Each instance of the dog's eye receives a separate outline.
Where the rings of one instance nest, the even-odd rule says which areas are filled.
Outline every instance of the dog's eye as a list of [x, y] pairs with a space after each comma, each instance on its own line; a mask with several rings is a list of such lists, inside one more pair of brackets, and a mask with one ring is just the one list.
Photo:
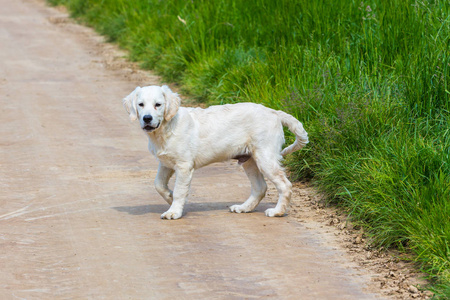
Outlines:
[[160, 103], [156, 103], [155, 106], [156, 108], [161, 106], [161, 104]]
[[144, 103], [140, 103], [138, 104], [140, 107], [144, 107]]

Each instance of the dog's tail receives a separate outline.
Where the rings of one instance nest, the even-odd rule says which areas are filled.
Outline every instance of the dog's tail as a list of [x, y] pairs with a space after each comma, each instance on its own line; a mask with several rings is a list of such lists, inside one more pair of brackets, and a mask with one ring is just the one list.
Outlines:
[[282, 111], [276, 111], [281, 120], [282, 125], [287, 127], [291, 132], [295, 134], [296, 138], [295, 142], [291, 145], [283, 149], [281, 153], [283, 157], [289, 154], [302, 148], [309, 142], [308, 138], [308, 134], [303, 127], [302, 123], [300, 122], [294, 117]]

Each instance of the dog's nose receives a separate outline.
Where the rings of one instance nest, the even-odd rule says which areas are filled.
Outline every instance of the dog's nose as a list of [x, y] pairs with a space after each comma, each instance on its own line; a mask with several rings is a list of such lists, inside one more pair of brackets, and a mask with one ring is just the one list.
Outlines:
[[152, 120], [153, 119], [151, 115], [144, 115], [143, 117], [143, 121], [146, 123], [150, 123]]

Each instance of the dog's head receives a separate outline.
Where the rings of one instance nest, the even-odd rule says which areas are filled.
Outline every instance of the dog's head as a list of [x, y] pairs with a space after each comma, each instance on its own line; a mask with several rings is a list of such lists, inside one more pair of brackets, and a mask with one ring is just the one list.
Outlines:
[[181, 101], [178, 94], [172, 92], [168, 86], [165, 85], [161, 87], [157, 86], [137, 87], [132, 93], [123, 99], [123, 104], [130, 116], [131, 120], [139, 119], [141, 127], [144, 131], [151, 132], [159, 128], [165, 121], [168, 122], [176, 115]]

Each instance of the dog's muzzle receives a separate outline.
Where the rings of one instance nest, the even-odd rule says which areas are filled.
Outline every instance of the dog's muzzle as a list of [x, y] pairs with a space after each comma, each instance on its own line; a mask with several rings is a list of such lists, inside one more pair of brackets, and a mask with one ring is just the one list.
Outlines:
[[141, 128], [145, 131], [150, 132], [158, 128], [160, 124], [159, 122], [157, 125], [158, 126], [152, 126], [151, 123], [153, 119], [154, 118], [150, 115], [144, 115], [142, 119], [144, 123], [144, 126]]
[[151, 132], [157, 129], [158, 127], [159, 129], [160, 123], [158, 123], [156, 127], [155, 125], [155, 127], [150, 125], [151, 124], [148, 124], [142, 127], [143, 130], [149, 132]]

